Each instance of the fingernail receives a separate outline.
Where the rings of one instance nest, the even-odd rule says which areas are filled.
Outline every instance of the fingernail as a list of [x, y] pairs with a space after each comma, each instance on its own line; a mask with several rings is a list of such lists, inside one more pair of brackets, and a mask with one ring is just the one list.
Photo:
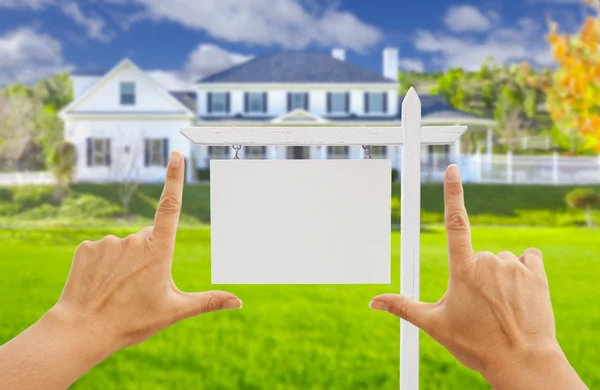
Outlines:
[[173, 151], [171, 154], [169, 162], [169, 166], [176, 168], [180, 166], [181, 165], [182, 157], [180, 153], [176, 151]]
[[374, 310], [387, 311], [387, 306], [386, 302], [377, 300], [373, 300], [369, 303], [369, 307]]
[[242, 308], [242, 301], [239, 299], [229, 299], [222, 303], [221, 309], [226, 309], [224, 310], [231, 309], [238, 309]]
[[458, 166], [455, 164], [450, 164], [447, 169], [447, 178], [450, 180], [456, 181], [460, 179], [460, 172]]

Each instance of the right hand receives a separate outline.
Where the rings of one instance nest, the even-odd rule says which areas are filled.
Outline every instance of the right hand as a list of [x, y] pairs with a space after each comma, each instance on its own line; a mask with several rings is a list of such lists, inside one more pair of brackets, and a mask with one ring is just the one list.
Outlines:
[[[446, 173], [444, 182], [445, 218], [448, 247], [450, 277], [447, 291], [437, 303], [422, 303], [400, 295], [388, 294], [375, 297], [370, 304], [371, 308], [390, 312], [422, 329], [450, 351], [462, 364], [483, 374], [493, 387], [515, 389], [570, 388], [586, 388], [573, 371], [561, 350], [556, 338], [555, 325], [548, 285], [541, 253], [538, 249], [526, 249], [520, 257], [506, 251], [495, 254], [488, 252], [474, 253], [472, 249], [469, 222], [463, 199], [463, 191], [458, 168], [450, 165]], [[546, 387], [539, 375], [544, 375], [553, 384], [558, 385]], [[571, 381], [562, 383], [559, 379], [570, 376]]]

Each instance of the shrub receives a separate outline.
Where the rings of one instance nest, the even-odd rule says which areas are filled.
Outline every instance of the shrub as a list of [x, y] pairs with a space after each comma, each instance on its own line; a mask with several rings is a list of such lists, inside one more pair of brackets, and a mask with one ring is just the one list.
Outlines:
[[209, 181], [210, 179], [210, 170], [207, 168], [200, 168], [196, 170], [196, 176], [197, 180], [202, 181]]
[[398, 169], [392, 169], [392, 183], [394, 183], [398, 181], [399, 179], [399, 173]]
[[586, 210], [585, 211], [586, 222], [588, 226], [593, 226], [593, 221], [592, 217], [593, 209], [600, 206], [600, 194], [591, 188], [576, 188], [568, 193], [566, 196], [566, 201], [569, 207], [574, 208]]
[[53, 192], [51, 187], [43, 186], [27, 186], [21, 187], [14, 191], [12, 198], [14, 206], [18, 212], [20, 212], [35, 208], [45, 204], [51, 204], [53, 201]]
[[18, 215], [18, 218], [29, 220], [48, 219], [54, 218], [58, 212], [58, 208], [49, 204], [44, 204], [38, 207], [30, 209]]
[[7, 202], [0, 202], [0, 217], [4, 217], [11, 216], [17, 213], [17, 209], [13, 203]]
[[119, 207], [102, 198], [96, 196], [85, 194], [87, 195], [82, 195], [77, 198], [69, 198], [64, 201], [61, 206], [58, 213], [59, 217], [72, 218], [103, 218], [112, 217], [120, 213]]

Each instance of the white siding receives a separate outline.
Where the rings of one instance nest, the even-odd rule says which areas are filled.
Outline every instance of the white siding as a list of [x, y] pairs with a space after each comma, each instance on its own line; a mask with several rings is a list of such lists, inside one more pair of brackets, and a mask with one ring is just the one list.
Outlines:
[[[142, 182], [163, 182], [165, 175], [165, 167], [144, 167], [144, 138], [169, 138], [169, 152], [176, 150], [180, 151], [187, 160], [190, 168], [191, 143], [179, 132], [180, 128], [191, 124], [191, 120], [167, 120], [153, 119], [151, 120], [67, 120], [65, 124], [65, 138], [76, 146], [78, 153], [78, 157], [75, 181], [114, 182], [124, 175], [139, 176]], [[88, 167], [87, 162], [87, 146], [86, 141], [87, 137], [98, 138], [111, 138], [112, 154], [112, 163], [110, 167]], [[134, 166], [127, 172], [123, 172], [124, 167]], [[130, 153], [124, 153], [125, 146], [129, 147]], [[135, 159], [135, 164], [131, 165], [132, 158]]]
[[[152, 111], [157, 112], [183, 112], [183, 108], [178, 103], [173, 101], [156, 85], [143, 74], [139, 73], [131, 67], [125, 66], [112, 77], [107, 80], [101, 82], [100, 88], [86, 98], [75, 107], [75, 111], [85, 111], [97, 112], [101, 111], [112, 112]], [[134, 82], [136, 95], [135, 100], [135, 105], [120, 105], [120, 82]]]
[[72, 76], [74, 100], [79, 97], [93, 85], [102, 78], [100, 76]]

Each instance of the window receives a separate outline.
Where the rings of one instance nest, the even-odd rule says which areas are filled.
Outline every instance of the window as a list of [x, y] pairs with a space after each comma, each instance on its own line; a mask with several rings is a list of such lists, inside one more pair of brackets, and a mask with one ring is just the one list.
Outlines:
[[288, 98], [288, 111], [296, 110], [297, 109], [301, 109], [308, 110], [308, 93], [301, 93], [296, 92], [292, 93], [289, 93]]
[[349, 147], [347, 146], [328, 146], [327, 152], [330, 159], [343, 159], [348, 158], [349, 154]]
[[266, 93], [256, 93], [245, 93], [245, 113], [266, 113]]
[[136, 98], [135, 91], [135, 83], [131, 82], [122, 82], [120, 85], [120, 101], [121, 105], [135, 105]]
[[144, 164], [146, 167], [151, 166], [158, 166], [163, 167], [167, 165], [168, 161], [168, 156], [169, 152], [168, 141], [170, 141], [166, 138], [163, 139], [160, 138], [156, 139], [145, 139], [144, 158]]
[[208, 150], [209, 158], [210, 159], [229, 159], [230, 155], [230, 147], [224, 146], [209, 146]]
[[111, 166], [111, 140], [107, 138], [87, 138], [87, 166]]
[[345, 93], [330, 93], [328, 99], [329, 113], [347, 113], [348, 111], [349, 98], [349, 94]]
[[377, 159], [383, 159], [387, 158], [387, 147], [385, 146], [369, 146], [369, 149], [371, 157]]
[[246, 146], [244, 150], [244, 158], [249, 159], [264, 159], [266, 156], [266, 147], [264, 146]]
[[208, 92], [208, 112], [210, 113], [221, 114], [228, 113], [229, 109], [229, 93], [212, 93]]
[[386, 97], [385, 93], [381, 92], [382, 93], [367, 93], [365, 97], [366, 101], [365, 102], [365, 113], [384, 113], [387, 111], [386, 102]]

